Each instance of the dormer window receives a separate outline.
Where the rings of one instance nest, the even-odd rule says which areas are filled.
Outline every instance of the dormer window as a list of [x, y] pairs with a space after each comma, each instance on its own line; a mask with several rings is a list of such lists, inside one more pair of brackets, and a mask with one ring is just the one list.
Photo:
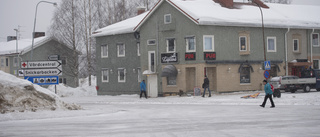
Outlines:
[[164, 15], [164, 24], [170, 24], [171, 22], [171, 14], [168, 14]]

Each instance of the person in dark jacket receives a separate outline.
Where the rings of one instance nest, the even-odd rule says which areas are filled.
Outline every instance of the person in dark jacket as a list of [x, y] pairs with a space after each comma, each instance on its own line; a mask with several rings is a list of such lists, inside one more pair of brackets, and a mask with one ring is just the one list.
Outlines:
[[268, 80], [264, 80], [263, 83], [265, 86], [264, 85], [265, 94], [266, 94], [263, 102], [262, 105], [259, 105], [264, 108], [267, 100], [269, 98], [271, 103], [271, 107], [269, 108], [274, 108], [275, 106], [274, 101], [273, 103], [272, 94], [273, 94], [270, 84], [266, 81]]
[[141, 99], [143, 92], [144, 94], [146, 99], [147, 99], [146, 88], [145, 80], [143, 80], [140, 84], [140, 88], [141, 94], [140, 92], [140, 97]]
[[202, 97], [206, 97], [205, 96], [206, 89], [208, 89], [209, 93], [209, 97], [211, 97], [211, 92], [209, 88], [209, 80], [207, 76], [206, 75], [204, 81], [203, 86], [204, 90], [203, 95]]

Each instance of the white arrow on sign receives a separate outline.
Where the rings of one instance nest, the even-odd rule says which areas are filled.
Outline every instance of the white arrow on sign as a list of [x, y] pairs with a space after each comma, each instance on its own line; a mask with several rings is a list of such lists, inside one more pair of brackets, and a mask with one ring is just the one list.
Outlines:
[[21, 62], [21, 68], [56, 68], [61, 66], [62, 65], [61, 60], [58, 60], [54, 61], [31, 61]]
[[57, 68], [53, 68], [51, 69], [28, 69], [24, 70], [24, 76], [53, 76], [62, 75], [62, 70], [61, 70]]

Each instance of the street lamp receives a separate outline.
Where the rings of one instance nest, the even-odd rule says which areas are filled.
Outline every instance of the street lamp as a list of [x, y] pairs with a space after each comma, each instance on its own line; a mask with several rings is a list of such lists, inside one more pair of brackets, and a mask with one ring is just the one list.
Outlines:
[[16, 32], [16, 53], [18, 53], [18, 34], [19, 30], [18, 29], [14, 29]]
[[37, 3], [36, 8], [34, 22], [34, 24], [32, 36], [32, 44], [31, 57], [31, 61], [33, 57], [33, 49], [34, 43], [35, 31], [36, 21], [37, 11], [38, 5], [42, 2], [52, 4], [55, 6], [57, 6], [57, 3], [53, 2], [45, 1], [41, 1]]
[[255, 1], [257, 0], [248, 0], [251, 1], [257, 5], [259, 7], [261, 15], [262, 21], [262, 28], [263, 42], [264, 56], [264, 61], [266, 61], [266, 52], [265, 49], [266, 51], [265, 47], [265, 43], [264, 28], [264, 24], [263, 13], [260, 5], [258, 5], [260, 4]]

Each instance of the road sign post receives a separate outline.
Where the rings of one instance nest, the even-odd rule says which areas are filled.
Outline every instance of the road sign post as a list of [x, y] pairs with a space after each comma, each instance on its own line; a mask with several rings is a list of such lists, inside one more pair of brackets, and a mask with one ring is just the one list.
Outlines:
[[25, 79], [29, 80], [30, 81], [35, 84], [42, 85], [55, 85], [59, 84], [59, 75], [62, 75], [62, 64], [61, 60], [51, 60], [47, 61], [27, 61], [21, 62], [21, 68], [24, 69], [18, 72], [20, 73], [18, 74], [23, 73]]

